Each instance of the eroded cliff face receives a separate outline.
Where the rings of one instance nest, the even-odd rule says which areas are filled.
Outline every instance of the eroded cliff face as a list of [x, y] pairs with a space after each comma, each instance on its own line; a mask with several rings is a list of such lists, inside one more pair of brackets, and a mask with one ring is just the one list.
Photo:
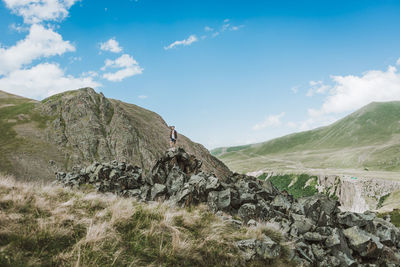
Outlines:
[[341, 204], [341, 209], [344, 210], [356, 212], [363, 212], [367, 210], [376, 210], [380, 198], [395, 191], [400, 190], [400, 181], [384, 180], [386, 179], [368, 178], [354, 177], [346, 176], [322, 175], [318, 177], [318, 188], [319, 192], [325, 192], [332, 196], [336, 196]]
[[379, 201], [382, 197], [396, 191], [400, 191], [400, 181], [379, 178], [355, 177], [347, 175], [316, 175], [311, 173], [305, 174], [298, 174], [268, 171], [270, 172], [253, 172], [247, 174], [270, 181], [279, 188], [286, 191], [291, 192], [298, 197], [307, 196], [317, 193], [322, 193], [339, 201], [341, 210], [362, 213], [368, 210], [377, 210]]

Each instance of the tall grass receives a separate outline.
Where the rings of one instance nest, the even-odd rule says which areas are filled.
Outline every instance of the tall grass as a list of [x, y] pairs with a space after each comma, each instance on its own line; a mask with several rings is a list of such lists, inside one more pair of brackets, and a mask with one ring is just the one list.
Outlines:
[[149, 204], [139, 203], [131, 199], [93, 192], [88, 189], [76, 191], [58, 186], [42, 185], [16, 182], [13, 178], [0, 175], [0, 266], [25, 266], [29, 265], [58, 266], [228, 266], [284, 266], [289, 264], [287, 260], [245, 262], [234, 242], [242, 239], [259, 238], [264, 234], [269, 236], [278, 242], [283, 242], [279, 231], [263, 224], [250, 228], [244, 227], [238, 228], [224, 221], [209, 211], [205, 205], [186, 209], [179, 209], [155, 202]]

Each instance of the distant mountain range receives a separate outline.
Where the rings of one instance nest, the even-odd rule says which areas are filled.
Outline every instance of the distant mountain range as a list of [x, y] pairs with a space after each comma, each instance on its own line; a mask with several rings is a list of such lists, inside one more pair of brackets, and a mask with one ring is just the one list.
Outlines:
[[[41, 101], [32, 100], [0, 91], [0, 172], [13, 174], [19, 178], [39, 180], [49, 180], [54, 179], [54, 171], [70, 170], [77, 165], [83, 165], [95, 161], [102, 161], [121, 160], [137, 165], [145, 170], [151, 167], [154, 160], [160, 157], [169, 146], [169, 129], [166, 123], [158, 114], [135, 105], [107, 98], [90, 88], [84, 88], [78, 90], [70, 91], [55, 95]], [[229, 169], [220, 161], [214, 157], [201, 145], [193, 142], [183, 135], [179, 135], [178, 144], [187, 151], [203, 161], [203, 169], [223, 177], [230, 173]]]
[[210, 152], [229, 166], [233, 171], [246, 172], [261, 170], [265, 168], [287, 170], [322, 168], [388, 171], [400, 171], [400, 100], [391, 102], [373, 102], [338, 121], [328, 126], [308, 131], [291, 134], [262, 143], [232, 147], [224, 147], [215, 149]]

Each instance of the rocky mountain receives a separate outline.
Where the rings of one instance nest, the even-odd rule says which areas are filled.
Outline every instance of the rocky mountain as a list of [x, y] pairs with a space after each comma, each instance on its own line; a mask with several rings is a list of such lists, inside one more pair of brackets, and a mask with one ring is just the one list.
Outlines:
[[[68, 171], [77, 165], [88, 164], [94, 161], [109, 161], [113, 160], [124, 161], [147, 170], [152, 166], [154, 160], [161, 156], [169, 144], [169, 129], [164, 120], [157, 114], [138, 106], [107, 98], [102, 94], [96, 93], [92, 88], [85, 88], [77, 90], [70, 91], [55, 95], [41, 101], [37, 101], [13, 95], [0, 91], [0, 172], [10, 173], [20, 178], [31, 179], [54, 179], [54, 171]], [[181, 134], [177, 144], [203, 161], [203, 170], [214, 172], [221, 177], [229, 175], [230, 171], [223, 163], [214, 157], [201, 145], [193, 142]]]
[[70, 173], [58, 173], [57, 178], [62, 184], [77, 188], [89, 185], [102, 192], [108, 192], [131, 197], [143, 202], [160, 200], [173, 206], [196, 206], [202, 203], [207, 203], [209, 209], [239, 228], [243, 225], [254, 225], [265, 224], [274, 225], [281, 232], [284, 243], [292, 245], [285, 247], [275, 241], [265, 231], [259, 238], [236, 240], [236, 246], [247, 261], [262, 260], [275, 260], [286, 257], [298, 266], [400, 266], [400, 230], [390, 222], [390, 217], [380, 218], [373, 212], [356, 213], [352, 212], [341, 212], [338, 207], [340, 203], [323, 194], [297, 199], [285, 192], [281, 192], [268, 180], [263, 181], [251, 176], [234, 174], [224, 179], [218, 178], [213, 175], [200, 171], [201, 161], [180, 149], [176, 151], [167, 151], [155, 164], [147, 175], [143, 175], [142, 170], [116, 161], [109, 163], [96, 163]]
[[366, 106], [338, 121], [328, 126], [308, 131], [292, 134], [262, 143], [235, 147], [216, 148], [212, 153], [226, 163], [232, 170], [243, 172], [256, 171], [268, 166], [272, 169], [292, 170], [309, 169], [347, 169], [381, 171], [400, 171], [400, 100], [391, 102], [374, 102]]

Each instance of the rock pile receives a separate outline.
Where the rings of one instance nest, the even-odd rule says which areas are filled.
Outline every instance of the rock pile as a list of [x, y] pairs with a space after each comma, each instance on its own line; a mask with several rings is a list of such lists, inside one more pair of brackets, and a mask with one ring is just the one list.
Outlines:
[[[167, 151], [156, 163], [148, 175], [144, 175], [141, 169], [128, 164], [114, 161], [110, 163], [95, 163], [88, 167], [77, 170], [71, 173], [57, 173], [57, 179], [65, 185], [76, 187], [83, 184], [91, 184], [102, 192], [111, 192], [125, 196], [134, 197], [141, 201], [150, 201], [157, 200], [168, 201], [177, 205], [193, 205], [206, 202], [211, 209], [219, 214], [223, 212], [240, 217], [242, 221], [230, 219], [232, 223], [254, 225], [258, 222], [269, 222], [279, 226], [286, 239], [294, 244], [292, 258], [300, 264], [316, 266], [400, 266], [400, 230], [388, 221], [377, 217], [374, 213], [366, 212], [362, 214], [349, 212], [340, 212], [337, 201], [330, 199], [324, 195], [317, 195], [297, 200], [291, 196], [281, 192], [268, 181], [261, 181], [254, 177], [236, 174], [222, 181], [213, 175], [200, 172], [201, 162], [181, 149], [175, 151]], [[278, 244], [265, 235], [262, 240], [249, 239], [237, 242], [238, 247], [248, 259], [259, 257], [265, 259], [280, 258], [283, 252]]]

